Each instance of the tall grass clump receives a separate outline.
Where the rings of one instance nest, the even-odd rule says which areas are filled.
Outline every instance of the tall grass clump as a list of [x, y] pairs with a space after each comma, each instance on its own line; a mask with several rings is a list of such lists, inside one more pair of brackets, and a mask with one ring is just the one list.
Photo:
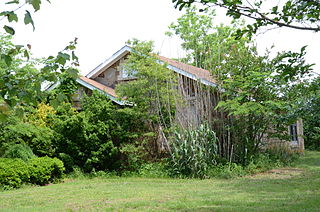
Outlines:
[[210, 167], [216, 164], [217, 152], [217, 138], [215, 132], [210, 128], [208, 124], [201, 124], [197, 129], [191, 130], [181, 130], [180, 132], [176, 131], [171, 142], [171, 150], [170, 154], [169, 161], [170, 172], [172, 176], [184, 177], [201, 178], [206, 178], [208, 171]]

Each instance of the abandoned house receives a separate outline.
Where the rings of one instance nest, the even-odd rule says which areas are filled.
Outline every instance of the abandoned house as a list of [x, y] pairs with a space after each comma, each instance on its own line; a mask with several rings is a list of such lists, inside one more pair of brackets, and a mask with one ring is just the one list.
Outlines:
[[[197, 125], [205, 121], [212, 123], [214, 129], [220, 141], [220, 145], [224, 145], [219, 149], [226, 149], [226, 152], [220, 152], [220, 154], [229, 154], [229, 150], [232, 145], [227, 131], [219, 121], [222, 122], [227, 114], [214, 109], [219, 101], [220, 96], [217, 89], [208, 89], [206, 88], [217, 87], [216, 82], [212, 77], [209, 71], [161, 56], [157, 56], [159, 62], [166, 64], [166, 68], [170, 69], [176, 73], [178, 78], [178, 86], [181, 94], [187, 104], [181, 107], [177, 107], [176, 117], [180, 123], [187, 125]], [[102, 92], [112, 100], [116, 104], [121, 105], [125, 105], [125, 102], [119, 99], [115, 91], [116, 85], [134, 79], [128, 75], [122, 65], [125, 61], [126, 56], [134, 50], [128, 46], [124, 46], [109, 58], [99, 65], [85, 76], [81, 76], [76, 80], [80, 85], [75, 102], [75, 106], [80, 107], [80, 102], [82, 94], [85, 93], [89, 96], [94, 89]], [[290, 146], [303, 151], [304, 147], [303, 131], [302, 120], [298, 120], [296, 123], [288, 127], [288, 132], [291, 138]], [[273, 139], [272, 142], [279, 142], [279, 140]]]

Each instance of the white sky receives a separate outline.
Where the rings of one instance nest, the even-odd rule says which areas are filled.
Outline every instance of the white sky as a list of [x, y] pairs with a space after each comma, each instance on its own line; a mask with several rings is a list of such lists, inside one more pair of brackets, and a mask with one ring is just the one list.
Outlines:
[[[164, 34], [167, 30], [170, 23], [175, 22], [182, 13], [175, 9], [170, 0], [73, 0], [51, 0], [51, 4], [44, 2], [40, 10], [33, 15], [36, 29], [33, 33], [31, 25], [25, 26], [21, 23], [15, 27], [16, 31], [15, 39], [16, 43], [23, 44], [31, 44], [33, 53], [35, 57], [45, 57], [50, 55], [54, 55], [65, 47], [67, 43], [77, 37], [78, 41], [77, 55], [80, 60], [80, 69], [82, 74], [86, 74], [106, 59], [123, 46], [128, 39], [135, 38], [142, 40], [154, 40], [156, 45], [156, 49], [160, 54], [164, 56], [177, 58], [183, 55], [183, 51], [179, 48], [179, 40], [172, 38], [168, 38]], [[298, 51], [303, 45], [309, 45], [307, 58], [309, 63], [317, 63], [316, 69], [320, 70], [320, 56], [319, 52], [320, 42], [320, 33], [303, 32], [298, 30], [280, 29], [276, 29], [257, 36], [257, 44], [258, 48], [261, 52], [266, 48], [270, 48], [274, 43], [276, 51], [291, 50]], [[217, 25], [222, 22], [229, 22], [219, 11], [216, 21]], [[22, 13], [25, 8], [22, 8]]]

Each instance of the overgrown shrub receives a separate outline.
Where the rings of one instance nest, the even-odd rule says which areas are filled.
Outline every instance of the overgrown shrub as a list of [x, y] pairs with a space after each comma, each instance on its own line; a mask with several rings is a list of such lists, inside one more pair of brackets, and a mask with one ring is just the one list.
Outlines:
[[20, 159], [0, 158], [0, 185], [6, 188], [16, 188], [20, 187], [23, 183], [30, 183], [40, 185], [44, 185], [51, 182], [55, 182], [61, 179], [63, 174], [64, 168], [62, 161], [55, 158], [43, 157], [38, 158], [33, 158], [26, 162]]
[[0, 185], [4, 186], [6, 188], [16, 188], [20, 187], [23, 183], [25, 183], [29, 181], [30, 174], [27, 163], [20, 159], [19, 159], [0, 158]]
[[169, 165], [171, 172], [172, 176], [192, 177], [203, 178], [207, 176], [208, 169], [216, 163], [217, 149], [217, 139], [215, 133], [207, 124], [202, 124], [198, 129], [192, 130], [184, 130], [181, 132], [176, 132], [174, 137], [171, 143], [171, 153], [169, 159]]
[[53, 132], [50, 128], [43, 126], [37, 126], [33, 124], [24, 122], [21, 120], [16, 123], [13, 123], [6, 126], [0, 131], [0, 140], [5, 149], [9, 147], [14, 144], [21, 144], [25, 143], [30, 147], [37, 156], [53, 156], [54, 150], [52, 147]]
[[67, 173], [70, 173], [76, 166], [75, 167], [75, 162], [71, 156], [67, 154], [63, 153], [59, 153], [58, 156], [58, 157], [63, 163]]
[[32, 150], [28, 145], [24, 144], [15, 144], [11, 146], [5, 151], [5, 152], [3, 156], [5, 158], [17, 158], [21, 159], [26, 162], [27, 161], [35, 156], [32, 151]]
[[84, 98], [82, 102], [82, 112], [71, 111], [71, 105], [65, 104], [58, 108], [53, 121], [52, 128], [55, 134], [53, 143], [56, 148], [56, 155], [63, 160], [66, 164], [67, 171], [72, 171], [74, 167], [80, 167], [87, 173], [94, 170], [99, 171], [99, 170], [108, 171], [123, 169], [123, 165], [127, 163], [126, 151], [120, 151], [125, 144], [130, 144], [134, 145], [134, 141], [139, 135], [139, 130], [141, 126], [137, 121], [140, 117], [130, 108], [122, 109], [115, 107], [109, 99], [104, 95], [94, 91], [92, 96]]
[[60, 160], [56, 158], [42, 157], [32, 159], [28, 162], [28, 166], [30, 174], [30, 178], [29, 182], [33, 184], [42, 185], [43, 185], [47, 184], [51, 182], [55, 182], [61, 179], [63, 175], [64, 167], [63, 162]]

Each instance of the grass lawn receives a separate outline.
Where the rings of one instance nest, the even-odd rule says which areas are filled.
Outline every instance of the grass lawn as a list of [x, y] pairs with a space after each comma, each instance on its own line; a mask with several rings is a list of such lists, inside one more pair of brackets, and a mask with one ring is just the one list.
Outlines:
[[138, 178], [101, 178], [68, 180], [64, 183], [40, 187], [26, 187], [16, 190], [0, 192], [0, 211], [291, 211], [320, 211], [320, 152], [307, 152], [305, 156], [300, 159], [294, 168], [285, 168], [271, 171], [253, 176], [239, 178], [227, 180], [215, 179], [205, 180], [183, 179], [160, 179]]

